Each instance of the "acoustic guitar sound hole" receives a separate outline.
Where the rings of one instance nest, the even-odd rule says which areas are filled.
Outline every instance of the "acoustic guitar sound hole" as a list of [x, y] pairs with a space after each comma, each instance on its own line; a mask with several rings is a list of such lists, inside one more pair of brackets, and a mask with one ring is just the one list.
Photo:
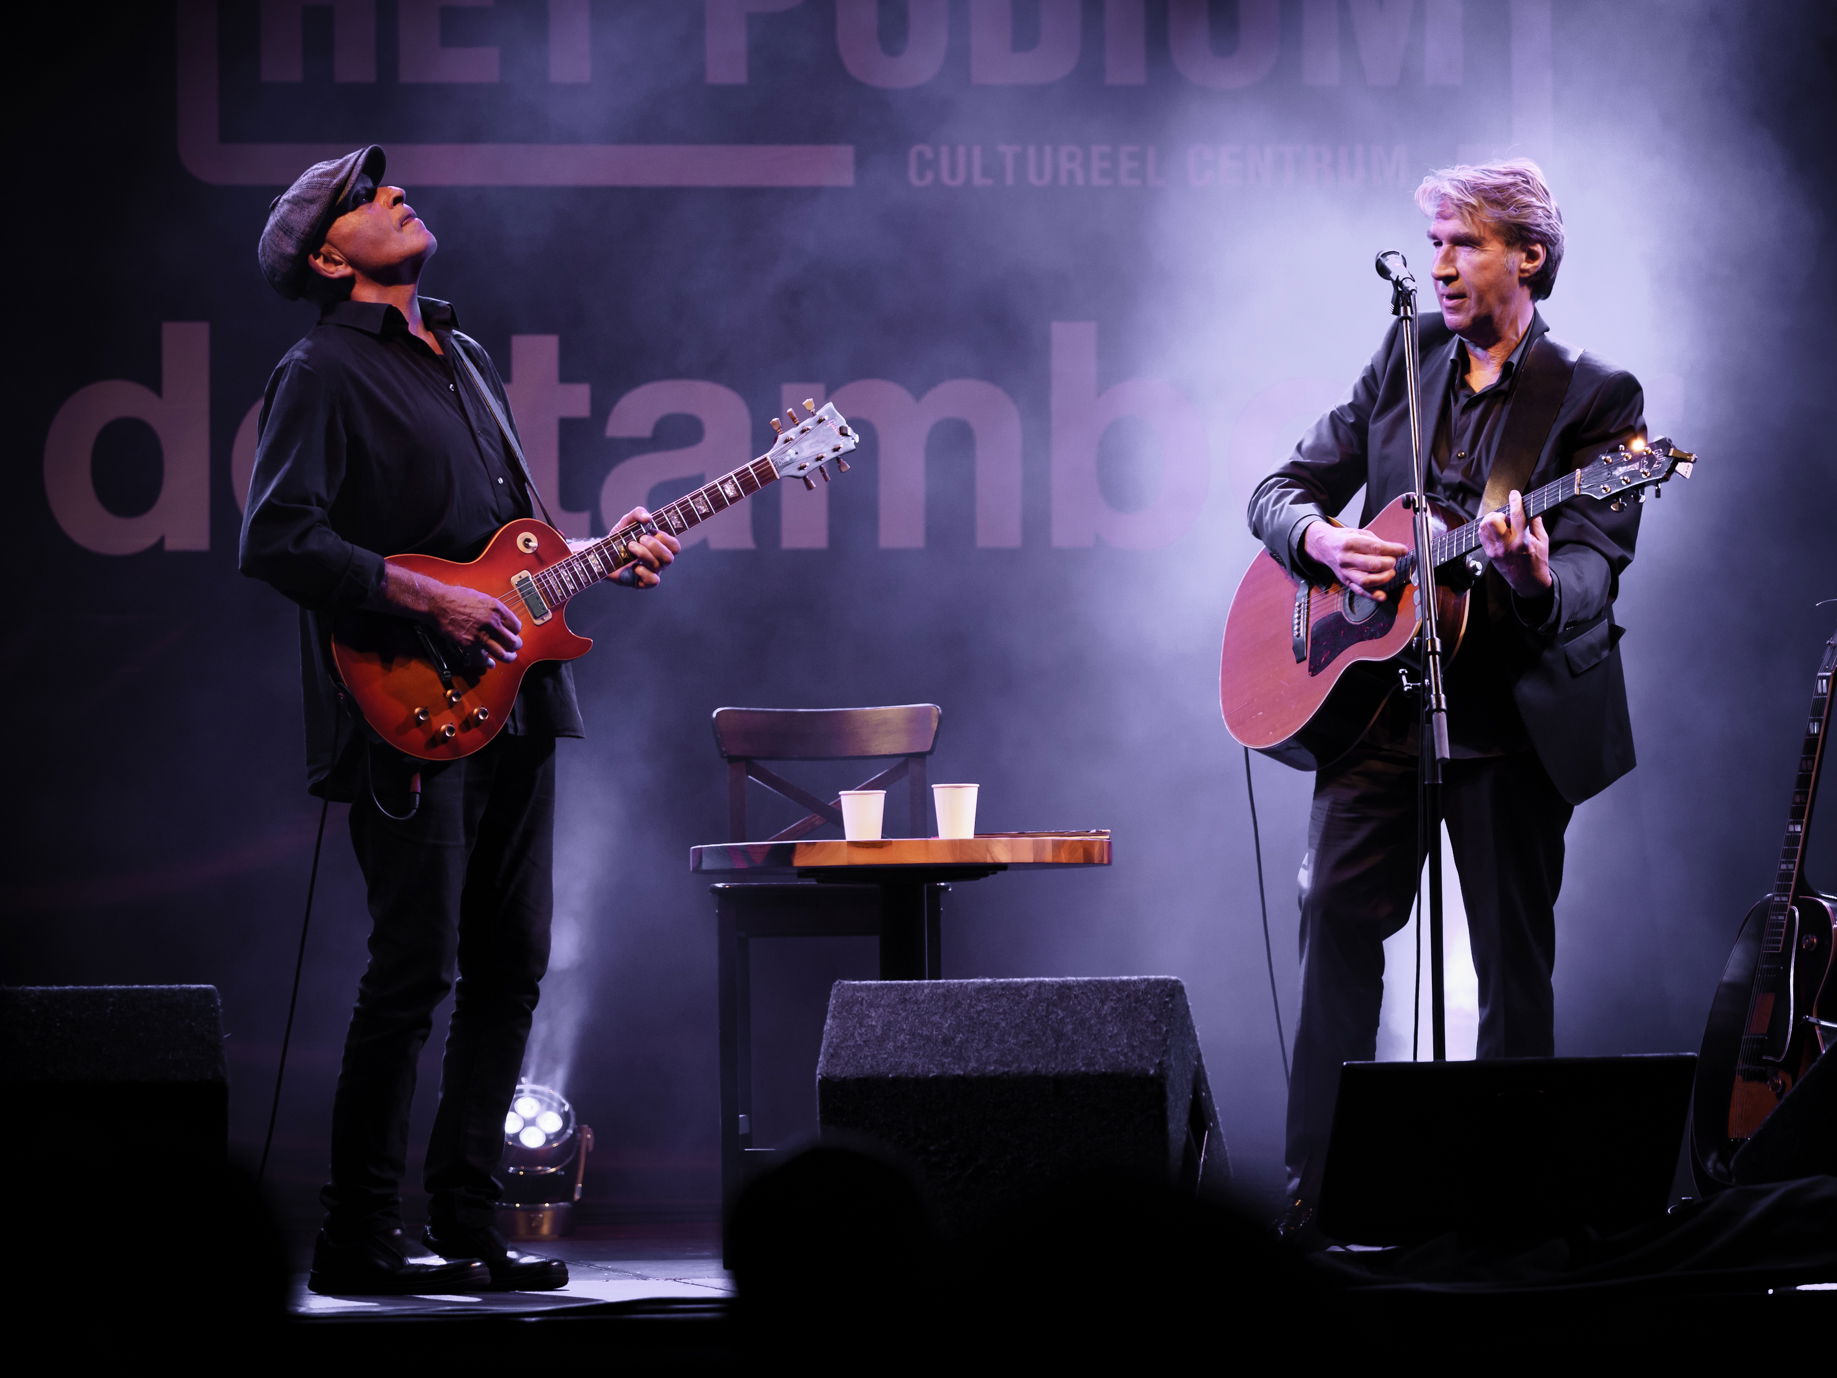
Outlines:
[[1346, 621], [1355, 624], [1362, 624], [1375, 614], [1380, 605], [1367, 594], [1348, 588], [1342, 603], [1342, 615]]

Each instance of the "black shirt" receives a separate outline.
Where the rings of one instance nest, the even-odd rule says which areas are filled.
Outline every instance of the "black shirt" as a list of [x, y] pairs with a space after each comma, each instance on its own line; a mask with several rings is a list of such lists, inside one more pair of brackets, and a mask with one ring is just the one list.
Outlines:
[[[475, 558], [502, 524], [531, 512], [517, 465], [490, 413], [450, 356], [464, 348], [508, 416], [502, 381], [483, 347], [456, 331], [456, 314], [448, 303], [421, 297], [421, 316], [445, 353], [437, 353], [410, 331], [402, 314], [392, 305], [346, 301], [334, 304], [280, 362], [269, 381], [259, 422], [259, 438], [242, 538], [241, 568], [300, 603], [309, 789], [336, 799], [348, 798], [359, 783], [353, 746], [363, 737], [337, 705], [320, 616], [343, 610], [389, 611], [382, 594], [385, 554], [418, 553], [461, 562]], [[567, 665], [545, 661], [529, 669], [505, 731], [580, 737], [583, 729]]]
[[[1529, 741], [1512, 697], [1500, 688], [1511, 681], [1497, 661], [1511, 641], [1493, 624], [1500, 615], [1512, 616], [1520, 609], [1503, 580], [1489, 569], [1471, 589], [1466, 627], [1457, 654], [1446, 663], [1450, 745], [1455, 757], [1487, 756], [1529, 748]], [[1446, 381], [1447, 401], [1435, 438], [1429, 484], [1432, 493], [1459, 509], [1466, 520], [1479, 516], [1482, 498], [1503, 432], [1508, 405], [1529, 347], [1548, 329], [1538, 317], [1503, 365], [1498, 379], [1477, 392], [1466, 382], [1468, 351], [1464, 342], [1454, 349]], [[1443, 645], [1451, 644], [1447, 629], [1443, 629]]]

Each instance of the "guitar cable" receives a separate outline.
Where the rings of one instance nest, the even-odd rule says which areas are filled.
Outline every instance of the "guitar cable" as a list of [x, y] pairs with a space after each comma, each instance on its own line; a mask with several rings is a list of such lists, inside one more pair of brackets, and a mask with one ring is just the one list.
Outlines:
[[286, 1017], [277, 1064], [273, 1095], [256, 1178], [258, 1191], [263, 1183], [277, 1124], [285, 1072], [300, 990], [314, 898], [330, 801], [328, 797], [323, 799], [317, 827], [297, 953]]
[[372, 803], [379, 813], [393, 821], [404, 822], [413, 818], [418, 811], [422, 789], [422, 778], [419, 768], [410, 772], [405, 789], [409, 801], [406, 812], [398, 814], [386, 808], [377, 792], [374, 774], [374, 743], [367, 743], [365, 753], [366, 782]]
[[[1414, 926], [1414, 966], [1412, 998], [1411, 1062], [1420, 1062], [1420, 1048], [1423, 964], [1423, 904], [1424, 868], [1427, 861], [1427, 815], [1426, 802], [1419, 791], [1416, 824], [1416, 854], [1417, 858], [1415, 895], [1411, 921]], [[1439, 834], [1433, 841], [1439, 847]]]
[[[291, 1041], [296, 1015], [324, 838], [331, 800], [328, 793], [322, 798], [307, 886], [301, 927], [286, 1016], [277, 1061], [272, 1099], [256, 1176], [257, 1190], [263, 1185], [278, 1120]], [[332, 761], [337, 760], [344, 746], [341, 730], [346, 720], [342, 714], [334, 719]], [[414, 776], [415, 804], [418, 808], [419, 773]], [[340, 703], [349, 708], [348, 701], [340, 688], [338, 695]]]
[[1291, 1070], [1273, 961], [1273, 943], [1270, 928], [1258, 815], [1255, 800], [1250, 751], [1246, 746], [1243, 751], [1246, 788], [1253, 835], [1253, 846], [1267, 969], [1275, 1024], [1286, 1088], [1290, 1084]]

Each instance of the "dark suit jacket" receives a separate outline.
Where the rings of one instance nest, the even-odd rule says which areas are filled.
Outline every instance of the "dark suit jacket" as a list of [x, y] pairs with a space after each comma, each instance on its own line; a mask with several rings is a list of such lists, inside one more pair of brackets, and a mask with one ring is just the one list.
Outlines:
[[[1634, 753], [1612, 605], [1620, 574], [1632, 560], [1639, 515], [1637, 503], [1616, 514], [1606, 503], [1580, 498], [1545, 514], [1556, 593], [1547, 617], [1531, 626], [1496, 574], [1488, 572], [1490, 602], [1499, 634], [1501, 691], [1511, 693], [1533, 747], [1560, 792], [1574, 804], [1591, 797], [1634, 766]], [[1289, 570], [1319, 578], [1320, 570], [1298, 552], [1301, 529], [1310, 519], [1336, 516], [1364, 489], [1360, 526], [1413, 486], [1401, 324], [1394, 324], [1347, 399], [1309, 429], [1288, 462], [1258, 485], [1248, 506], [1252, 530]], [[1585, 464], [1599, 451], [1642, 431], [1643, 392], [1632, 374], [1550, 338], [1576, 365], [1566, 396], [1524, 488], [1529, 491]], [[1447, 405], [1445, 381], [1459, 343], [1437, 315], [1418, 320], [1426, 444], [1432, 441]], [[1547, 332], [1540, 314], [1531, 326], [1534, 335]]]

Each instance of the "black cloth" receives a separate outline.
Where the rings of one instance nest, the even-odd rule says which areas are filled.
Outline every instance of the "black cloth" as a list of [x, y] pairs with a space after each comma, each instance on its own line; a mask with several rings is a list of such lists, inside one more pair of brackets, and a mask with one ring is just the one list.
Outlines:
[[[474, 559], [504, 522], [532, 514], [528, 497], [496, 422], [450, 355], [463, 348], [509, 415], [501, 379], [485, 350], [458, 330], [456, 313], [445, 301], [421, 298], [423, 318], [446, 352], [438, 355], [408, 329], [402, 314], [390, 305], [344, 301], [328, 307], [314, 328], [283, 357], [269, 380], [259, 421], [259, 439], [242, 538], [241, 567], [299, 603], [309, 790], [337, 800], [362, 792], [360, 731], [339, 706], [326, 649], [327, 619], [342, 613], [383, 611], [383, 556], [411, 552], [462, 562]], [[568, 665], [548, 660], [528, 669], [506, 731], [578, 737], [584, 733]]]
[[[495, 1169], [549, 950], [554, 806], [554, 738], [502, 733], [483, 749], [455, 762], [423, 766], [421, 802], [409, 819], [391, 818], [366, 791], [351, 807], [349, 825], [372, 916], [368, 965], [360, 983], [334, 1100], [330, 1178], [323, 1194], [329, 1232], [341, 1237], [369, 1235], [401, 1225], [400, 1191], [417, 1062], [439, 1005], [452, 990], [454, 1001], [423, 1177], [435, 1230], [491, 1226], [500, 1189]], [[404, 764], [378, 746], [378, 797], [391, 813], [404, 813]]]
[[[1418, 822], [1416, 704], [1399, 696], [1387, 704], [1372, 735], [1356, 750], [1317, 773], [1299, 889], [1301, 998], [1292, 1054], [1286, 1128], [1287, 1158], [1294, 1193], [1313, 1196], [1332, 1121], [1341, 1064], [1375, 1057], [1385, 965], [1384, 942], [1407, 924], [1425, 854]], [[1445, 763], [1442, 803], [1464, 904], [1478, 991], [1479, 1023], [1476, 1055], [1483, 1058], [1550, 1056], [1554, 1050], [1555, 903], [1561, 888], [1565, 829], [1573, 812], [1531, 751], [1452, 759]]]
[[[451, 360], [463, 348], [504, 405], [502, 382], [483, 349], [458, 332], [450, 306], [424, 297], [420, 307], [443, 352], [414, 336], [394, 306], [346, 302], [332, 306], [275, 369], [265, 400], [242, 547], [242, 566], [301, 605], [310, 784], [314, 792], [353, 800], [349, 825], [372, 916], [368, 967], [359, 985], [334, 1101], [330, 1178], [323, 1194], [328, 1237], [343, 1243], [385, 1233], [402, 1224], [401, 1187], [416, 1066], [436, 1009], [451, 990], [454, 1002], [425, 1174], [430, 1224], [447, 1231], [492, 1225], [505, 1113], [514, 1091], [550, 945], [555, 737], [581, 734], [580, 718], [567, 668], [551, 661], [530, 668], [506, 728], [478, 752], [452, 763], [411, 763], [341, 716], [324, 649], [323, 618], [356, 612], [390, 616], [383, 594], [384, 553], [421, 553], [458, 561], [473, 559], [503, 523], [529, 513], [528, 497], [495, 420]], [[418, 773], [422, 789], [412, 812], [409, 779]]]
[[[1555, 589], [1546, 599], [1520, 600], [1490, 568], [1474, 591], [1471, 637], [1449, 668], [1450, 732], [1455, 757], [1445, 769], [1443, 799], [1480, 985], [1480, 1056], [1539, 1056], [1553, 1049], [1554, 907], [1561, 884], [1564, 833], [1573, 808], [1632, 767], [1634, 757], [1611, 603], [1634, 548], [1639, 513], [1583, 500], [1545, 514]], [[1395, 695], [1354, 750], [1317, 773], [1300, 889], [1302, 993], [1289, 1095], [1287, 1152], [1291, 1190], [1309, 1196], [1316, 1189], [1342, 1063], [1374, 1056], [1382, 993], [1383, 941], [1407, 921], [1424, 854], [1417, 823], [1418, 709], [1413, 701]], [[1320, 577], [1299, 546], [1306, 525], [1339, 514], [1363, 490], [1360, 527], [1413, 485], [1401, 324], [1393, 326], [1347, 400], [1311, 427], [1287, 463], [1256, 487], [1249, 506], [1252, 529], [1291, 571]], [[1437, 316], [1418, 322], [1426, 432], [1439, 459], [1434, 484], [1445, 497], [1472, 502], [1483, 489], [1514, 397], [1515, 367], [1480, 394], [1465, 388], [1463, 347]], [[1539, 487], [1641, 430], [1643, 394], [1632, 374], [1548, 339], [1575, 360], [1570, 385], [1523, 488]], [[1548, 334], [1538, 315], [1526, 340]]]

